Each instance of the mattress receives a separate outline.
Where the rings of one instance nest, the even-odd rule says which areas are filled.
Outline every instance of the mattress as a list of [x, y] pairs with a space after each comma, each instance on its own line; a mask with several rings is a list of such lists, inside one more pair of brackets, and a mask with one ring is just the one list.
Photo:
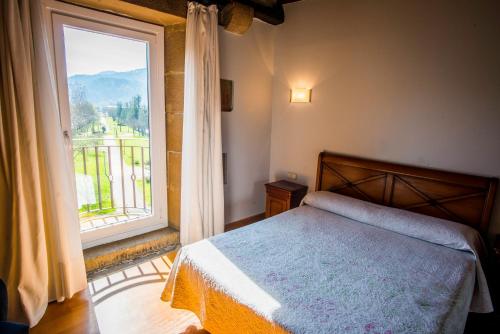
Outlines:
[[[178, 253], [162, 296], [164, 300], [171, 301], [173, 307], [191, 310], [198, 316], [205, 329], [213, 333], [463, 333], [468, 312], [475, 306], [479, 312], [490, 312], [491, 303], [479, 261], [478, 237], [473, 230], [451, 221], [449, 231], [446, 221], [409, 213], [369, 207], [359, 201], [316, 193], [305, 205], [269, 219], [183, 247]], [[419, 219], [425, 221], [425, 231], [420, 232]], [[342, 203], [337, 208], [330, 203]]]

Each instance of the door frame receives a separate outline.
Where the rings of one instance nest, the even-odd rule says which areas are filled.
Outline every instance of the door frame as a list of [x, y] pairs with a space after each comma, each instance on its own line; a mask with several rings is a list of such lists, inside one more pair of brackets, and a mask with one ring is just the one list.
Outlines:
[[[148, 103], [150, 119], [150, 147], [152, 212], [150, 216], [131, 220], [127, 222], [87, 231], [81, 233], [82, 244], [84, 249], [156, 230], [168, 226], [167, 187], [165, 107], [164, 72], [164, 28], [156, 25], [52, 0], [44, 0], [44, 20], [49, 43], [53, 52], [53, 64], [57, 80], [59, 108], [63, 135], [71, 138], [71, 121], [67, 80], [63, 29], [65, 25], [81, 29], [142, 41], [148, 43]], [[66, 140], [69, 144], [67, 148], [72, 160], [72, 140]]]

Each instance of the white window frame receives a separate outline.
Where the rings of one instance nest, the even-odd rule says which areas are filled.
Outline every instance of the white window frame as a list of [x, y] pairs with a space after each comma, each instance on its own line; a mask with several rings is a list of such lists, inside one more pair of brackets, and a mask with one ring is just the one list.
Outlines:
[[[163, 27], [90, 9], [51, 0], [44, 0], [44, 20], [49, 41], [54, 51], [54, 64], [57, 80], [59, 104], [62, 129], [63, 133], [71, 138], [71, 126], [65, 56], [63, 27], [67, 26], [143, 41], [148, 43], [148, 81], [150, 124], [150, 136], [152, 212], [150, 216], [131, 220], [127, 222], [87, 231], [81, 233], [82, 244], [84, 249], [156, 230], [168, 226], [166, 164], [165, 104], [164, 93], [164, 31]], [[72, 146], [67, 151], [72, 156]]]

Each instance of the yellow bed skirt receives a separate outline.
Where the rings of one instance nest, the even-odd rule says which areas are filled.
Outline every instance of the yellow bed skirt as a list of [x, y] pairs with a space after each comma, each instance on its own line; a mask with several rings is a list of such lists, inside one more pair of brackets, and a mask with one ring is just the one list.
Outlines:
[[171, 302], [171, 306], [175, 308], [189, 310], [196, 314], [204, 328], [212, 334], [227, 333], [259, 333], [274, 334], [289, 333], [286, 330], [269, 320], [261, 316], [248, 307], [243, 305], [224, 293], [213, 288], [196, 269], [185, 263], [178, 265], [178, 261], [181, 250], [175, 260], [168, 280], [162, 294], [161, 299], [167, 302]]

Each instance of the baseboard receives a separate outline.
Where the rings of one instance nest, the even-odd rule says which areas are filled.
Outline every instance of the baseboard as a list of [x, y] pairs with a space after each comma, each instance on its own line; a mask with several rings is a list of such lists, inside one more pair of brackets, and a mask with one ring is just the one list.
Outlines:
[[225, 232], [230, 231], [259, 221], [264, 219], [265, 217], [265, 213], [261, 213], [256, 215], [239, 220], [225, 225]]

